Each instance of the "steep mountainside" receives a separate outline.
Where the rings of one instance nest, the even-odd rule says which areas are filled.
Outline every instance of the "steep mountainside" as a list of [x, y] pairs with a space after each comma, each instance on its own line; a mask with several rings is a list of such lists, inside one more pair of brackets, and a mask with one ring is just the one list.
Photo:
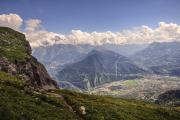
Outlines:
[[96, 86], [101, 84], [117, 80], [125, 79], [130, 78], [134, 78], [138, 76], [138, 74], [144, 73], [145, 71], [137, 66], [131, 61], [128, 58], [118, 54], [111, 51], [103, 50], [93, 50], [81, 61], [65, 66], [65, 68], [58, 73], [57, 77], [62, 81], [67, 81], [80, 88], [84, 89], [88, 89]]
[[24, 81], [25, 79], [26, 83], [34, 87], [38, 87], [46, 89], [51, 89], [57, 88], [57, 86], [56, 82], [51, 79], [43, 65], [36, 60], [37, 59], [32, 56], [31, 55], [31, 49], [29, 44], [26, 40], [24, 35], [20, 33], [9, 28], [1, 27], [0, 28], [0, 71], [2, 71], [21, 77]]
[[137, 63], [151, 70], [155, 73], [157, 74], [170, 75], [180, 76], [180, 42], [168, 42], [166, 43], [153, 43], [150, 45], [145, 49], [141, 51], [136, 53], [136, 54], [131, 57], [133, 61], [134, 60]]

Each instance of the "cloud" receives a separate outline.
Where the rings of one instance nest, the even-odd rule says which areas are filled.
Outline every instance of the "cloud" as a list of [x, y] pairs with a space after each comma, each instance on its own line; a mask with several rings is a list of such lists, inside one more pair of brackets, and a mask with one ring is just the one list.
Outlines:
[[23, 24], [23, 20], [19, 15], [15, 14], [4, 14], [0, 15], [0, 26], [3, 26], [12, 28], [16, 30], [19, 30], [20, 26]]
[[91, 33], [80, 31], [82, 30], [72, 30], [71, 34], [67, 35], [64, 35], [52, 32], [49, 32], [45, 30], [40, 30], [35, 32], [31, 32], [31, 34], [27, 34], [27, 38], [29, 39], [32, 46], [32, 47], [45, 46], [56, 44], [83, 44], [100, 45], [109, 43], [110, 44], [139, 44], [157, 42], [163, 42], [180, 41], [180, 25], [174, 24], [176, 23], [171, 23], [159, 22], [158, 26], [154, 29], [151, 28], [145, 25], [128, 30], [124, 30], [119, 32], [113, 32], [109, 31], [105, 32], [91, 32]]
[[57, 44], [61, 44], [59, 43], [63, 44], [67, 44], [64, 42], [60, 42], [63, 41], [64, 41], [64, 36], [56, 33], [45, 31], [47, 30], [39, 30], [41, 31], [31, 32], [25, 32], [26, 37], [27, 39], [30, 43], [31, 47], [47, 46]]
[[160, 22], [157, 28], [153, 29], [145, 25], [140, 26], [133, 29], [120, 31], [115, 33], [110, 31], [98, 33], [99, 32], [86, 33], [88, 32], [83, 32], [80, 30], [73, 30], [71, 34], [66, 36], [66, 38], [71, 40], [75, 42], [73, 43], [80, 44], [84, 44], [86, 43], [94, 45], [100, 45], [108, 43], [115, 44], [120, 44], [137, 43], [141, 44], [143, 43], [162, 42], [180, 41], [180, 25], [174, 24], [175, 23], [170, 23]]
[[[100, 45], [109, 43], [112, 44], [134, 44], [132, 43], [139, 44], [157, 42], [164, 42], [179, 41], [180, 43], [180, 25], [173, 23], [159, 22], [156, 28], [150, 28], [149, 26], [145, 25], [144, 25], [134, 28], [128, 30], [124, 30], [117, 32], [105, 31], [107, 32], [84, 32], [80, 30], [72, 30], [71, 34], [65, 35], [48, 31], [45, 29], [43, 29], [42, 21], [38, 19], [29, 19], [24, 22], [25, 26], [25, 29], [21, 32], [24, 32], [26, 36], [32, 47], [47, 46], [57, 44], [83, 44]], [[7, 26], [17, 30], [20, 28], [23, 23], [22, 19], [19, 15], [15, 14], [2, 14], [4, 15], [0, 15], [0, 26]]]
[[32, 19], [25, 21], [25, 32], [24, 32], [28, 41], [30, 42], [30, 44], [32, 47], [47, 46], [55, 44], [59, 44], [61, 43], [61, 39], [65, 39], [66, 38], [62, 35], [52, 32], [50, 32], [46, 30], [41, 27], [42, 26], [41, 24], [41, 20], [37, 19]]
[[25, 30], [26, 32], [30, 32], [37, 31], [39, 28], [40, 30], [41, 24], [41, 20], [37, 19], [32, 19], [25, 21], [26, 26]]

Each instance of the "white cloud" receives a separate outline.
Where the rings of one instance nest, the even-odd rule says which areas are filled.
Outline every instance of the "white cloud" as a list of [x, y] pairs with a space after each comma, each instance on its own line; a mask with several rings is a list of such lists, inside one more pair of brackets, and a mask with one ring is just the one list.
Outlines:
[[23, 20], [19, 15], [15, 14], [4, 14], [0, 15], [0, 26], [8, 27], [12, 28], [16, 30], [20, 30], [19, 29], [23, 22]]
[[30, 44], [32, 47], [47, 46], [55, 44], [58, 44], [62, 42], [60, 41], [66, 38], [62, 35], [52, 32], [50, 32], [41, 28], [41, 20], [37, 19], [30, 19], [25, 22], [25, 34], [27, 39], [30, 43]]
[[[26, 37], [32, 47], [47, 46], [55, 44], [65, 43], [64, 40], [64, 36], [62, 35], [51, 32], [49, 32], [45, 30], [39, 30], [41, 31], [31, 32], [25, 32]], [[61, 42], [62, 41], [64, 42]]]
[[[180, 43], [180, 25], [174, 23], [170, 23], [160, 22], [156, 28], [150, 28], [149, 26], [143, 25], [142, 26], [127, 30], [125, 30], [118, 32], [113, 32], [109, 31], [103, 32], [95, 32], [97, 31], [91, 32], [84, 32], [80, 30], [72, 30], [72, 32], [68, 35], [59, 34], [59, 33], [50, 32], [42, 28], [41, 21], [42, 20], [36, 19], [32, 19], [25, 21], [25, 26], [24, 32], [32, 47], [47, 46], [55, 44], [83, 44], [100, 45], [108, 43], [115, 44], [121, 44], [136, 43], [140, 44], [142, 43], [163, 42], [179, 41]], [[15, 14], [2, 14], [4, 15], [0, 15], [0, 26], [7, 26], [17, 30], [19, 29], [23, 22], [22, 18], [19, 15]]]
[[96, 32], [89, 33], [80, 31], [81, 30], [73, 30], [71, 34], [70, 35], [66, 36], [66, 38], [76, 42], [74, 43], [78, 44], [82, 44], [86, 43], [95, 45], [99, 45], [107, 43], [117, 44], [140, 43], [144, 43], [161, 42], [180, 41], [180, 25], [174, 24], [175, 23], [170, 23], [160, 22], [157, 28], [153, 29], [147, 26], [143, 25], [137, 28], [135, 28], [130, 30], [126, 30], [119, 32], [114, 33], [109, 31], [105, 32], [98, 33]]
[[72, 30], [71, 34], [67, 35], [64, 35], [46, 31], [44, 30], [40, 30], [35, 32], [31, 32], [31, 34], [27, 34], [28, 39], [29, 39], [32, 46], [34, 47], [51, 45], [56, 44], [83, 44], [100, 45], [108, 43], [115, 44], [124, 44], [135, 43], [139, 44], [146, 43], [159, 42], [163, 42], [180, 41], [180, 25], [174, 24], [175, 23], [170, 23], [160, 22], [157, 28], [153, 29], [145, 25], [140, 26], [130, 30], [125, 30], [120, 32], [116, 32], [116, 33], [110, 31], [104, 32], [91, 32], [91, 33], [80, 31], [82, 30]]
[[26, 21], [25, 22], [26, 26], [25, 31], [29, 32], [38, 31], [36, 30], [40, 29], [41, 25], [41, 20], [37, 19], [31, 19]]

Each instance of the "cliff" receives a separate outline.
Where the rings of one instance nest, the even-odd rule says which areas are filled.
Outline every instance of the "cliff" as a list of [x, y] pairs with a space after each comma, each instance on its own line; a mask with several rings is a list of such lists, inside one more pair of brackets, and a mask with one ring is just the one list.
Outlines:
[[4, 27], [0, 27], [0, 71], [3, 71], [8, 73], [14, 76], [17, 76], [23, 79], [27, 84], [28, 85], [35, 88], [52, 89], [58, 88], [57, 87], [57, 85], [55, 81], [51, 79], [47, 72], [45, 68], [42, 64], [38, 62], [36, 58], [34, 58], [31, 54], [31, 48], [27, 40], [26, 39], [24, 34], [20, 33], [9, 28]]

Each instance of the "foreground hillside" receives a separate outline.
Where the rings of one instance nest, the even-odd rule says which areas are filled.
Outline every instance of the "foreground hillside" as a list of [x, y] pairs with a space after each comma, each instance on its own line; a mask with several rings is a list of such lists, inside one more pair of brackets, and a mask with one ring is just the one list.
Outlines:
[[180, 120], [180, 111], [176, 108], [171, 108], [171, 109], [153, 104], [147, 103], [140, 101], [130, 100], [126, 100], [115, 98], [99, 96], [89, 95], [74, 92], [59, 90], [55, 81], [50, 78], [46, 70], [42, 64], [38, 62], [35, 58], [31, 56], [31, 50], [29, 44], [26, 39], [24, 35], [11, 29], [7, 28], [0, 27], [0, 120]]
[[[24, 82], [18, 78], [3, 72], [0, 72], [0, 97], [1, 95], [0, 104], [0, 120], [180, 120], [180, 112], [174, 109], [163, 108], [157, 105], [146, 103], [139, 101], [118, 99], [116, 98], [95, 96], [93, 95], [88, 95], [74, 92], [58, 90], [52, 91], [39, 91], [28, 88]], [[85, 110], [79, 108], [85, 107]]]
[[69, 111], [68, 107], [64, 104], [62, 99], [58, 99], [48, 96], [46, 96], [46, 93], [41, 93], [32, 89], [28, 88], [22, 80], [20, 80], [16, 77], [15, 77], [3, 72], [0, 72], [0, 98], [1, 96], [0, 103], [0, 120], [71, 120], [78, 119], [77, 115], [76, 115], [70, 111]]

